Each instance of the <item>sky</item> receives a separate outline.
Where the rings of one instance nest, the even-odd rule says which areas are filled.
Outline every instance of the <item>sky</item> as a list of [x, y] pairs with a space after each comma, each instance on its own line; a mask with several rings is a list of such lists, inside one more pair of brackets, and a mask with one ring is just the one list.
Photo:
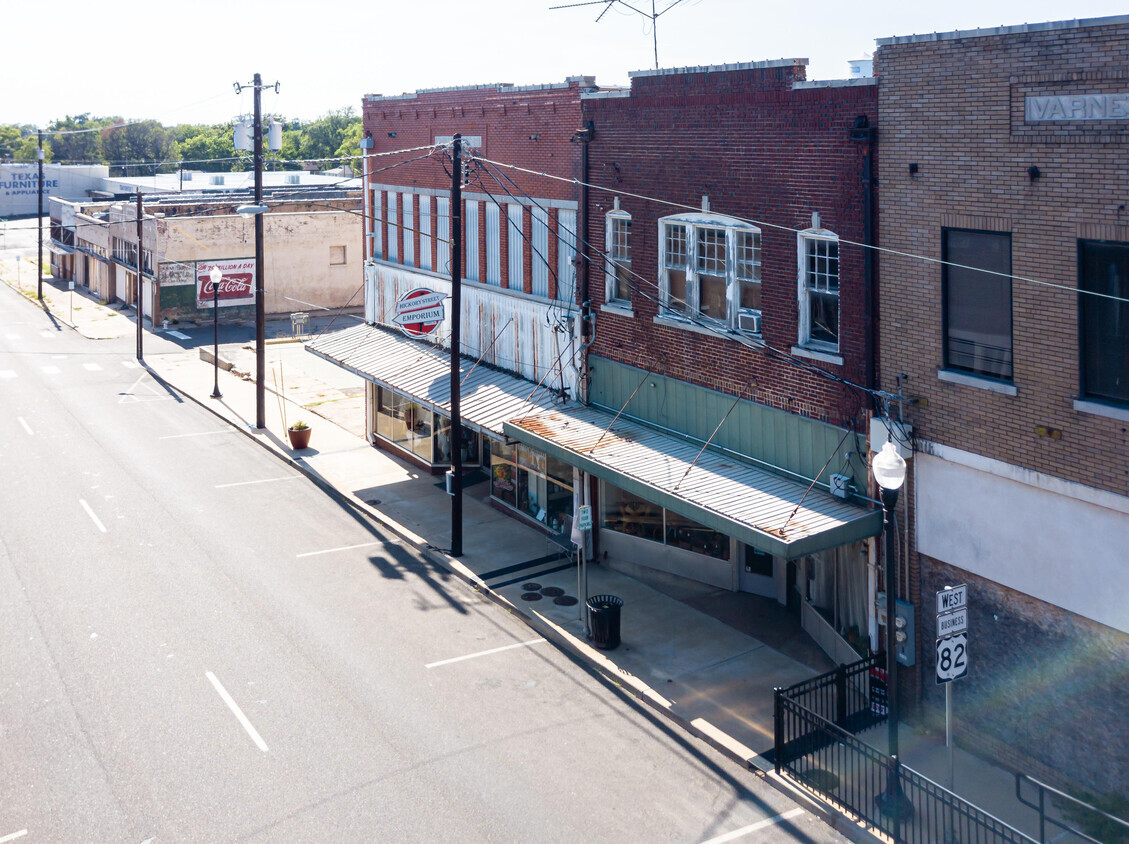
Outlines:
[[[365, 94], [397, 94], [428, 88], [507, 82], [519, 85], [560, 82], [569, 76], [588, 75], [604, 86], [628, 84], [630, 71], [655, 68], [651, 21], [618, 2], [596, 23], [604, 2], [552, 10], [581, 0], [338, 0], [327, 7], [246, 1], [197, 0], [187, 6], [125, 0], [102, 5], [76, 0], [54, 0], [45, 26], [8, 32], [0, 64], [0, 122], [46, 126], [51, 120], [77, 114], [158, 120], [167, 126], [183, 123], [224, 124], [252, 110], [251, 92], [234, 93], [233, 82], [250, 83], [256, 71], [280, 90], [263, 93], [263, 113], [290, 119], [311, 119], [348, 106], [358, 114]], [[840, 1], [680, 0], [656, 0], [659, 66], [663, 68], [808, 57], [808, 79], [847, 78], [848, 61], [875, 51], [875, 38], [1123, 14], [1126, 0], [948, 0], [928, 3], [887, 0]], [[653, 0], [625, 0], [649, 15]]]

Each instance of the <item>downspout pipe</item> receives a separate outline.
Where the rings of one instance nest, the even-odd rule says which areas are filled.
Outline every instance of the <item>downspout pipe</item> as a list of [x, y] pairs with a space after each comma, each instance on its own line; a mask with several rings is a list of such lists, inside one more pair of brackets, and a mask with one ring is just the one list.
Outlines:
[[874, 188], [875, 182], [873, 174], [874, 146], [877, 129], [871, 126], [867, 115], [857, 116], [850, 132], [850, 141], [862, 145], [862, 186], [864, 265], [864, 323], [866, 327], [865, 344], [865, 384], [869, 390], [877, 390], [876, 353], [877, 321], [877, 294], [875, 254]]
[[580, 295], [582, 356], [581, 365], [581, 401], [587, 405], [589, 380], [587, 348], [592, 344], [593, 329], [589, 282], [590, 274], [589, 238], [590, 203], [589, 188], [590, 167], [589, 146], [595, 135], [594, 121], [587, 120], [583, 129], [579, 130], [574, 137], [581, 144], [579, 215], [578, 253], [577, 254]]

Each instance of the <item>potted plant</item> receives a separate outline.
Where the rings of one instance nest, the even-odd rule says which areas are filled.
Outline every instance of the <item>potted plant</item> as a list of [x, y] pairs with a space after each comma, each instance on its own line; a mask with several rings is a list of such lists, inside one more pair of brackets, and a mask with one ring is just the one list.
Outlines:
[[309, 425], [303, 421], [299, 420], [288, 428], [288, 435], [293, 449], [298, 450], [304, 449], [308, 447], [311, 435], [311, 430]]

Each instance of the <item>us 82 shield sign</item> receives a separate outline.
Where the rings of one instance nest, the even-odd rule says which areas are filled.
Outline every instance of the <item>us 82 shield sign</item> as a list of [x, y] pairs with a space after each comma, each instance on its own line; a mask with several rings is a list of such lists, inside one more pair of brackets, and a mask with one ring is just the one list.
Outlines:
[[936, 684], [944, 684], [966, 676], [968, 667], [967, 633], [962, 633], [943, 638], [937, 640], [936, 649], [937, 658], [936, 665]]

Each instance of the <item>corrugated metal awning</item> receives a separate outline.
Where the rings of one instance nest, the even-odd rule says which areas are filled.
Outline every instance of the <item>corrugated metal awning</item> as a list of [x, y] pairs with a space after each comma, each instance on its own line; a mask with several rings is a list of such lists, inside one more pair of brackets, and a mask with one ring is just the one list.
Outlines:
[[[364, 324], [319, 337], [306, 343], [307, 351], [336, 364], [374, 383], [406, 396], [431, 410], [450, 416], [450, 357], [447, 351], [376, 326]], [[553, 392], [524, 379], [463, 359], [461, 363], [462, 377], [460, 411], [463, 425], [499, 438], [504, 436], [503, 424], [506, 420], [543, 412], [559, 405]]]
[[591, 407], [573, 406], [512, 419], [503, 425], [506, 435], [572, 464], [629, 492], [777, 556], [791, 559], [881, 534], [883, 513], [855, 505], [825, 492], [741, 462], [709, 449], [694, 462], [702, 446], [621, 418]]
[[47, 245], [49, 251], [54, 254], [59, 255], [69, 255], [74, 254], [75, 250], [73, 246], [70, 246], [59, 241], [52, 239]]

